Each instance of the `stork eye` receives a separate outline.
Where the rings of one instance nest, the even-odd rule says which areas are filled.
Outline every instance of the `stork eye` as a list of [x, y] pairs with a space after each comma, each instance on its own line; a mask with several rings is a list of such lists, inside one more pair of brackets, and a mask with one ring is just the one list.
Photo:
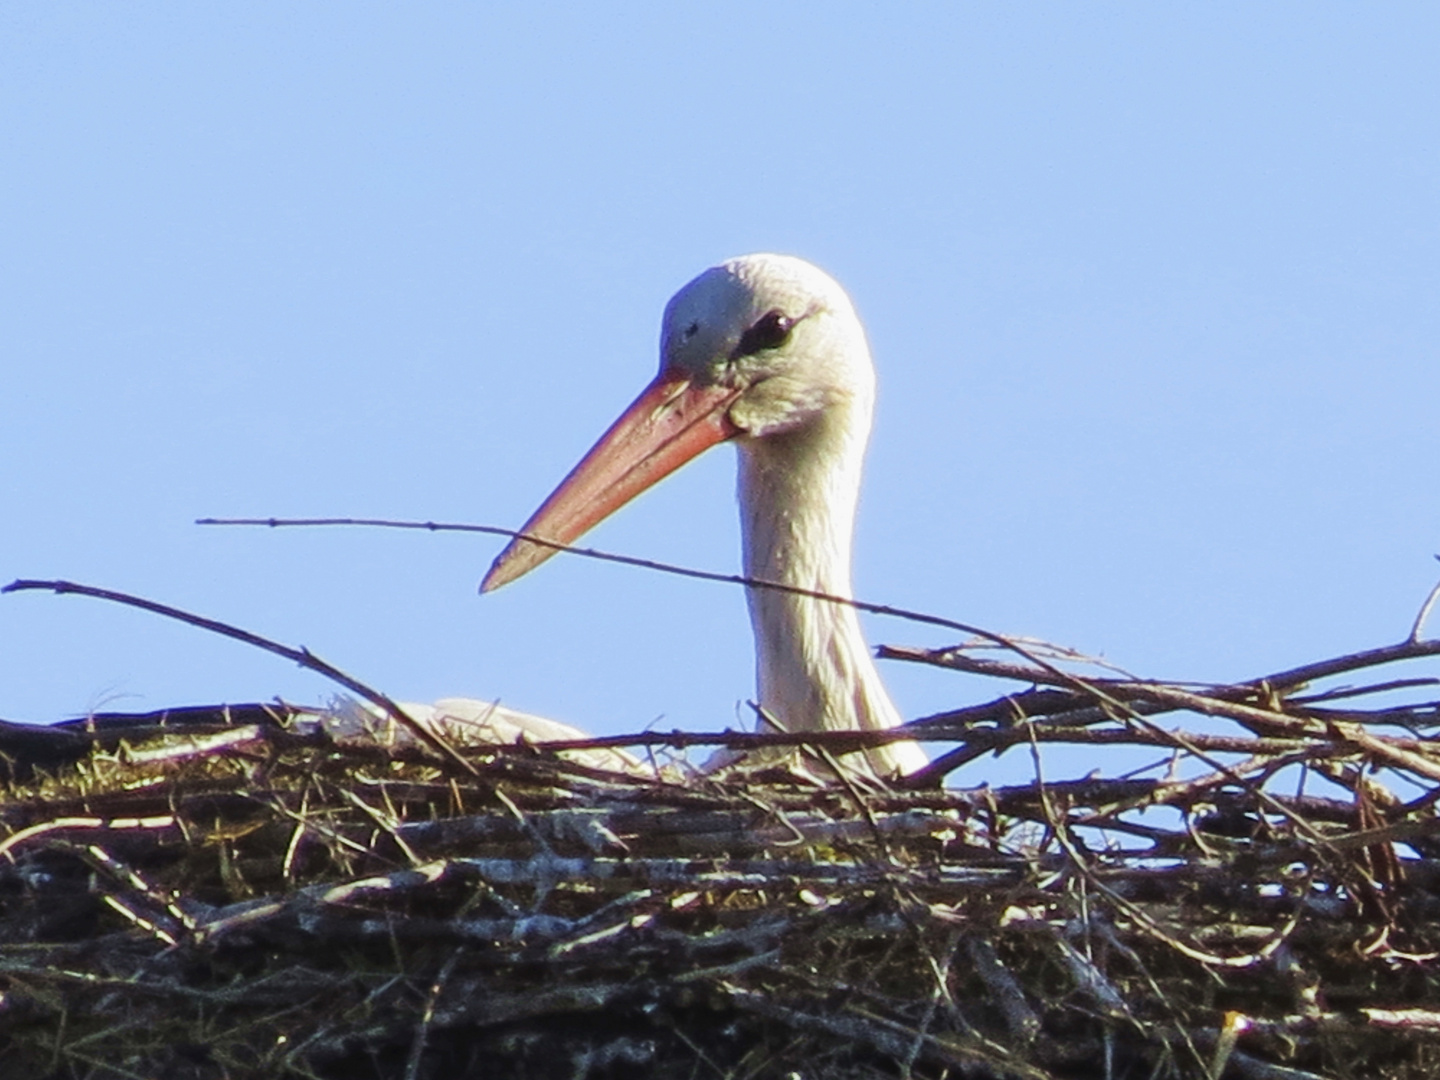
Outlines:
[[698, 334], [700, 328], [698, 321], [692, 321], [686, 327], [683, 332], [683, 337], [686, 342], [692, 339]]
[[733, 359], [748, 356], [762, 351], [779, 347], [787, 341], [794, 326], [794, 321], [777, 308], [764, 315], [745, 331], [732, 354]]

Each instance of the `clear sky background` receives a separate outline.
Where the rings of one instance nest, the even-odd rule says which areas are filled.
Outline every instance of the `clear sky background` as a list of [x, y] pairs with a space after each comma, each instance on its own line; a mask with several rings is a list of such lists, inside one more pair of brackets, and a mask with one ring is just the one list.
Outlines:
[[[609, 734], [650, 724], [712, 730], [748, 720], [752, 649], [741, 591], [565, 557], [484, 599], [475, 587], [501, 542], [475, 536], [200, 529], [200, 515], [369, 515], [518, 525], [653, 373], [660, 308], [683, 282], [725, 256], [766, 249], [810, 257], [846, 284], [870, 330], [881, 390], [858, 539], [858, 594], [1097, 653], [1146, 676], [1227, 681], [1403, 637], [1440, 568], [1440, 8], [1427, 4], [484, 4], [204, 5], [11, 2], [0, 12], [0, 577], [60, 577], [141, 594], [309, 648], [401, 699], [482, 696]], [[0, 597], [0, 718], [30, 721], [186, 704], [328, 697], [330, 685], [273, 657], [151, 616], [83, 599], [29, 594]], [[593, 533], [596, 546], [725, 572], [739, 566], [730, 449], [691, 465]], [[998, 692], [952, 674], [883, 665], [905, 714], [920, 715]], [[944, 644], [933, 629], [871, 620], [872, 641]]]

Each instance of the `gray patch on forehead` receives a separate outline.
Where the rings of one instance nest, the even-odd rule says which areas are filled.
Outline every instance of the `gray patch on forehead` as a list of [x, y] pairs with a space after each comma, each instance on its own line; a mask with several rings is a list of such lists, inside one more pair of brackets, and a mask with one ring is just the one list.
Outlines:
[[753, 290], [727, 264], [708, 269], [683, 287], [667, 304], [662, 324], [661, 343], [662, 362], [687, 367], [699, 365], [709, 358], [728, 351], [727, 340], [743, 331], [754, 304]]
[[711, 324], [728, 321], [744, 315], [751, 303], [752, 289], [726, 265], [709, 268], [687, 284], [672, 297], [665, 311], [664, 324], [667, 331], [684, 329], [692, 320]]

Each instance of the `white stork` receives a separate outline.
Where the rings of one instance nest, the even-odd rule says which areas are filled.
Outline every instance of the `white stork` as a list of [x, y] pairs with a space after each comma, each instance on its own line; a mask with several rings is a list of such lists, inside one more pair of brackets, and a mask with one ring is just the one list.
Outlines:
[[[873, 406], [874, 374], [864, 330], [844, 290], [827, 274], [797, 257], [760, 253], [733, 259], [700, 274], [671, 298], [662, 321], [660, 372], [528, 521], [521, 531], [568, 544], [644, 490], [714, 444], [733, 440], [739, 451], [739, 500], [746, 576], [834, 595], [851, 596], [851, 555], [854, 518]], [[782, 729], [792, 731], [882, 729], [900, 724], [900, 717], [882, 685], [853, 608], [772, 590], [750, 589], [748, 599], [756, 645], [759, 705]], [[517, 539], [498, 556], [481, 586], [486, 592], [514, 580], [549, 558], [554, 549]], [[929, 760], [916, 743], [900, 742], [868, 750], [868, 764], [882, 775], [913, 772]]]

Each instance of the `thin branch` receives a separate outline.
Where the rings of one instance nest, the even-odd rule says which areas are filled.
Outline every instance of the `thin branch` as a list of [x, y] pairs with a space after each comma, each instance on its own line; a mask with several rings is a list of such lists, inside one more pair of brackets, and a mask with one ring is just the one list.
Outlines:
[[1440, 640], [1420, 641], [1409, 639], [1394, 645], [1365, 650], [1294, 668], [1243, 684], [1258, 688], [1266, 685], [1273, 693], [1297, 688], [1304, 684], [1335, 675], [1403, 660], [1413, 659], [1440, 654]]
[[1413, 643], [1418, 643], [1421, 639], [1424, 625], [1436, 603], [1440, 598], [1440, 582], [1437, 582], [1428, 595], [1417, 615], [1408, 640]]
[[293, 648], [231, 625], [126, 593], [59, 580], [38, 580], [18, 579], [0, 589], [0, 594], [24, 591], [51, 591], [58, 595], [73, 594], [104, 600], [140, 609], [233, 639], [280, 656], [328, 678], [373, 704], [428, 746], [458, 765], [471, 775], [478, 775], [476, 768], [439, 736], [411, 717], [392, 699], [340, 670], [304, 648]]
[[[1277, 694], [1323, 678], [1400, 661], [1440, 655], [1440, 639], [1425, 641], [1408, 638], [1399, 643], [1343, 655], [1237, 683], [1202, 687], [1204, 696], [1230, 700], [1266, 693]], [[923, 663], [971, 673], [1055, 686], [1072, 686], [1069, 676], [1057, 679], [1051, 670], [1037, 670], [1019, 665], [967, 656], [954, 647], [936, 649], [883, 645], [876, 650], [881, 658]], [[1121, 693], [1137, 688], [1163, 686], [1179, 689], [1175, 684], [1147, 680], [1086, 679], [1088, 686]]]
[[476, 533], [528, 541], [564, 553], [699, 580], [775, 591], [849, 607], [868, 613], [938, 627], [976, 636], [1021, 656], [1073, 686], [1076, 679], [1037, 656], [1018, 640], [969, 624], [909, 609], [863, 601], [839, 595], [741, 575], [699, 570], [652, 560], [564, 544], [544, 537], [520, 531], [485, 525], [358, 518], [200, 518], [197, 525], [280, 527], [369, 527], [419, 531]]

